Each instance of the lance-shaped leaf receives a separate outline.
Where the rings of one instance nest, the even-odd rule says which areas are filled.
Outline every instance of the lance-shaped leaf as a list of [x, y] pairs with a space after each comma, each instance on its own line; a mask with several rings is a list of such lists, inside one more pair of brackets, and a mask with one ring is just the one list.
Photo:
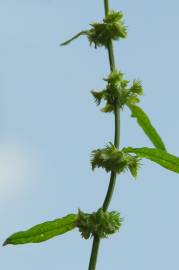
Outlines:
[[157, 163], [167, 169], [173, 171], [177, 173], [179, 173], [179, 157], [172, 155], [163, 150], [152, 148], [146, 148], [148, 147], [141, 148], [137, 148], [127, 147], [129, 148], [124, 148], [123, 151], [127, 153], [134, 153], [138, 155], [139, 157], [148, 159]]
[[68, 40], [60, 44], [62, 46], [66, 46], [67, 45], [79, 37], [83, 35], [87, 35], [89, 31], [88, 30], [84, 30], [78, 33], [74, 36]]
[[166, 148], [161, 138], [156, 130], [151, 123], [150, 119], [149, 118], [146, 114], [139, 106], [133, 105], [128, 105], [132, 113], [132, 116], [136, 118], [138, 123], [156, 148], [166, 151]]
[[65, 217], [39, 224], [25, 231], [21, 231], [16, 233], [12, 235], [5, 241], [3, 245], [14, 244], [12, 245], [31, 243], [37, 243], [45, 241], [54, 237], [65, 233], [75, 228], [76, 226], [77, 215], [73, 214], [70, 214], [66, 216]]

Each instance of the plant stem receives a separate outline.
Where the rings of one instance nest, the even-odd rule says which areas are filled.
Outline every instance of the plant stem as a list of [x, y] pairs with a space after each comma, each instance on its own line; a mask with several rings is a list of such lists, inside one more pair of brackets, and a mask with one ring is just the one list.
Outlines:
[[109, 11], [109, 1], [108, 0], [104, 0], [105, 16], [107, 16], [107, 15]]
[[94, 270], [96, 269], [96, 265], [98, 253], [100, 242], [100, 238], [98, 237], [94, 237], [93, 242], [93, 244], [91, 254], [89, 265], [89, 269], [88, 267], [89, 270]]
[[[116, 180], [116, 173], [112, 172], [111, 171], [110, 181], [105, 199], [103, 203], [103, 210], [106, 211], [107, 211], [108, 208], [114, 191]], [[116, 101], [114, 112], [115, 119], [115, 129], [114, 144], [116, 148], [119, 148], [120, 138], [120, 110], [119, 106]], [[113, 50], [113, 45], [111, 41], [108, 46], [109, 61], [110, 63], [111, 72], [115, 70], [115, 62]]]
[[[116, 173], [112, 172], [111, 171], [110, 181], [105, 199], [102, 207], [104, 211], [107, 211], [108, 208], [114, 191], [116, 180]], [[119, 106], [116, 101], [114, 113], [115, 119], [115, 129], [114, 144], [116, 148], [119, 148], [120, 138], [120, 110]], [[92, 250], [90, 260], [89, 266], [88, 270], [95, 270], [96, 268], [97, 259], [100, 242], [100, 238], [98, 237], [94, 237], [93, 242]], [[113, 45], [112, 41], [110, 41], [107, 50], [108, 48], [108, 52], [110, 68], [111, 72], [115, 70], [116, 69], [115, 65], [115, 61], [114, 54]], [[105, 15], [106, 17], [109, 11], [109, 0], [104, 0]]]

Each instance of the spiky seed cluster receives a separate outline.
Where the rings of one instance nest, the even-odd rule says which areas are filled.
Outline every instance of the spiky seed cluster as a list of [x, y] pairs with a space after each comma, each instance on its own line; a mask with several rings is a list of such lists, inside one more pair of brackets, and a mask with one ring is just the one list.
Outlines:
[[111, 142], [110, 144], [106, 146], [106, 148], [94, 150], [92, 152], [92, 157], [91, 162], [93, 171], [96, 167], [101, 167], [105, 169], [107, 172], [112, 171], [116, 173], [120, 173], [120, 172], [124, 171], [127, 165], [126, 161], [122, 152], [117, 150], [117, 149]]
[[126, 104], [129, 105], [135, 105], [135, 104], [140, 102], [139, 96], [143, 95], [143, 90], [141, 81], [137, 80], [134, 80], [132, 86], [133, 87], [127, 88], [127, 85], [121, 88], [120, 105], [122, 109]]
[[106, 101], [106, 103], [105, 107], [100, 110], [103, 112], [110, 112], [114, 110], [114, 106], [117, 101], [119, 101], [119, 89], [120, 83], [123, 79], [123, 75], [120, 71], [114, 70], [116, 71], [111, 72], [107, 78], [104, 78], [104, 79], [107, 83], [106, 89], [103, 90], [99, 92], [95, 91], [91, 91], [92, 94], [95, 99], [95, 101], [99, 106], [102, 100], [102, 99]]
[[104, 18], [102, 23], [95, 22], [90, 24], [91, 28], [92, 29], [82, 31], [60, 45], [67, 45], [73, 41], [74, 40], [83, 35], [87, 36], [88, 39], [90, 43], [90, 45], [94, 44], [95, 48], [103, 46], [108, 47], [110, 41], [114, 40], [118, 40], [121, 38], [126, 38], [127, 36], [127, 28], [124, 24], [123, 20], [123, 14], [122, 12], [114, 11], [110, 11], [106, 17], [107, 18]]
[[106, 105], [100, 110], [103, 112], [110, 112], [114, 111], [115, 106], [116, 102], [122, 109], [126, 103], [128, 105], [133, 105], [139, 102], [139, 96], [143, 94], [143, 90], [141, 82], [137, 80], [134, 80], [133, 83], [132, 87], [129, 88], [128, 85], [130, 81], [126, 80], [123, 79], [123, 75], [124, 74], [119, 71], [115, 70], [116, 71], [111, 72], [108, 77], [104, 79], [107, 83], [107, 84], [106, 88], [101, 91], [91, 91], [97, 105], [100, 105], [101, 101], [104, 100], [106, 101]]
[[106, 17], [107, 18], [103, 19], [103, 23], [95, 23], [89, 24], [93, 27], [89, 30], [87, 35], [90, 43], [95, 45], [95, 48], [103, 46], [108, 47], [110, 41], [113, 40], [118, 40], [121, 38], [126, 38], [127, 34], [127, 29], [123, 21], [123, 16], [122, 12], [111, 11]]
[[137, 177], [137, 172], [140, 165], [140, 160], [138, 156], [137, 155], [133, 156], [127, 153], [122, 152], [124, 151], [119, 151], [112, 143], [108, 143], [110, 144], [106, 146], [106, 148], [101, 149], [93, 150], [91, 156], [92, 156], [91, 161], [93, 171], [96, 167], [101, 168], [99, 167], [104, 168], [107, 172], [111, 171], [118, 174], [125, 171], [125, 170], [129, 169], [133, 177]]
[[100, 208], [97, 212], [93, 212], [92, 214], [85, 213], [80, 210], [79, 209], [77, 220], [77, 226], [79, 229], [83, 238], [87, 239], [93, 236], [96, 236], [100, 238], [106, 238], [111, 234], [113, 234], [119, 230], [121, 226], [122, 222], [122, 220], [119, 213], [114, 211], [110, 212], [105, 212], [101, 209]]

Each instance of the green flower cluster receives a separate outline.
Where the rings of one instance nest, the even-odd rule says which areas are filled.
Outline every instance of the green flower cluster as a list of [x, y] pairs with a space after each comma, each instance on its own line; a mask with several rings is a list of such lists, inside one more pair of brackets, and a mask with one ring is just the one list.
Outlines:
[[79, 37], [85, 35], [88, 39], [90, 43], [90, 45], [94, 44], [95, 48], [101, 47], [102, 46], [106, 46], [104, 47], [108, 48], [109, 43], [114, 40], [118, 40], [121, 38], [126, 38], [127, 36], [127, 28], [124, 24], [123, 19], [123, 14], [122, 12], [114, 11], [110, 11], [106, 17], [104, 18], [102, 23], [95, 22], [90, 24], [91, 28], [92, 29], [86, 30], [84, 30], [80, 32], [68, 40], [64, 42], [61, 44], [62, 46], [67, 45]]
[[137, 177], [137, 172], [140, 165], [140, 158], [136, 155], [134, 156], [124, 152], [125, 151], [119, 151], [112, 143], [108, 143], [110, 144], [106, 146], [106, 148], [94, 150], [92, 152], [92, 157], [91, 162], [93, 171], [96, 167], [101, 168], [99, 167], [104, 168], [107, 172], [111, 171], [118, 174], [128, 169], [129, 169], [133, 177]]
[[106, 88], [101, 91], [96, 91], [92, 90], [91, 92], [94, 98], [97, 105], [100, 105], [101, 101], [104, 100], [106, 101], [106, 105], [100, 110], [103, 112], [113, 112], [115, 107], [116, 101], [120, 108], [123, 108], [125, 104], [129, 105], [133, 105], [139, 102], [140, 101], [139, 96], [143, 94], [143, 89], [140, 81], [136, 80], [134, 80], [132, 86], [128, 88], [128, 85], [130, 81], [126, 80], [123, 79], [123, 75], [124, 74], [119, 71], [115, 70], [116, 71], [111, 72], [108, 77], [104, 79], [107, 83], [107, 84]]
[[105, 212], [100, 208], [97, 212], [93, 212], [92, 214], [85, 213], [80, 210], [79, 209], [76, 225], [79, 229], [83, 238], [88, 239], [93, 236], [96, 236], [100, 238], [107, 238], [110, 234], [114, 234], [115, 233], [120, 229], [122, 222], [122, 218], [121, 218], [119, 213], [114, 211], [110, 212]]
[[118, 40], [121, 38], [126, 38], [127, 36], [127, 29], [122, 19], [123, 19], [123, 13], [121, 12], [112, 11], [108, 13], [107, 18], [103, 19], [103, 23], [99, 23], [95, 22], [91, 24], [89, 24], [93, 27], [89, 30], [87, 35], [90, 43], [95, 45], [95, 48], [103, 46], [108, 47], [110, 41], [113, 40]]

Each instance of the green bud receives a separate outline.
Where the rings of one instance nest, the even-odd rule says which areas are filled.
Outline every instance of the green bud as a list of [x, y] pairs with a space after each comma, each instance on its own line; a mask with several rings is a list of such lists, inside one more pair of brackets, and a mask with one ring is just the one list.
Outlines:
[[109, 12], [107, 16], [103, 21], [106, 23], [112, 23], [121, 21], [123, 17], [123, 13], [118, 11], [113, 11]]
[[121, 88], [123, 89], [127, 87], [130, 82], [129, 80], [122, 80], [120, 83]]
[[102, 111], [100, 112], [109, 113], [114, 111], [114, 105], [110, 104], [106, 104], [105, 107], [104, 107], [100, 110]]
[[133, 85], [129, 88], [128, 85], [131, 81], [123, 79], [123, 73], [118, 70], [114, 70], [109, 74], [107, 78], [103, 78], [107, 83], [106, 88], [103, 90], [98, 92], [94, 91], [91, 91], [97, 105], [101, 105], [100, 104], [102, 100], [106, 101], [106, 102], [105, 106], [101, 109], [101, 111], [106, 113], [113, 112], [116, 105], [118, 105], [122, 110], [125, 104], [126, 105], [130, 106], [140, 102], [139, 96], [143, 94], [143, 90], [141, 82], [142, 81], [136, 80], [133, 81]]
[[92, 89], [91, 93], [93, 96], [97, 105], [100, 105], [101, 101], [104, 97], [105, 93], [105, 90], [99, 91], [101, 92], [93, 91]]
[[96, 167], [101, 167], [105, 169], [107, 172], [112, 171], [116, 173], [119, 173], [126, 169], [127, 164], [126, 160], [125, 160], [123, 155], [122, 152], [118, 151], [112, 143], [110, 143], [110, 144], [106, 146], [107, 147], [103, 149], [99, 149], [92, 151], [92, 157], [91, 162], [93, 171]]
[[112, 143], [108, 143], [110, 144], [106, 146], [106, 148], [101, 149], [93, 150], [91, 156], [92, 156], [91, 160], [92, 170], [93, 170], [98, 167], [99, 168], [103, 168], [108, 172], [120, 173], [125, 171], [129, 169], [132, 175], [132, 176], [136, 177], [137, 175], [137, 171], [139, 167], [139, 162], [140, 160], [137, 155], [133, 156], [129, 154], [122, 151], [119, 151]]
[[137, 176], [138, 169], [140, 168], [140, 161], [141, 159], [137, 156], [132, 156], [132, 155], [128, 157], [128, 168], [130, 171], [133, 177], [136, 178]]
[[77, 218], [76, 225], [78, 227], [81, 234], [83, 238], [87, 239], [93, 236], [96, 236], [100, 238], [106, 238], [111, 234], [113, 234], [117, 232], [120, 228], [122, 223], [122, 219], [121, 219], [120, 215], [121, 214], [114, 211], [110, 212], [104, 212], [103, 209], [99, 209], [97, 212], [93, 212], [92, 214], [85, 213], [80, 210], [79, 210]]
[[132, 88], [131, 86], [130, 91], [136, 94], [141, 95], [143, 94], [142, 82], [137, 80], [134, 80], [133, 83]]
[[135, 94], [131, 94], [127, 96], [125, 104], [126, 104], [130, 106], [131, 105], [135, 105], [135, 104], [140, 102], [140, 101], [139, 97]]
[[103, 79], [109, 83], [107, 84], [117, 85], [115, 84], [120, 85], [118, 84], [122, 81], [123, 77], [123, 73], [118, 70], [114, 70], [116, 71], [113, 71], [109, 74], [107, 78], [105, 78]]
[[88, 30], [84, 30], [78, 33], [74, 36], [61, 44], [62, 46], [67, 45], [73, 41], [81, 36], [86, 35], [90, 43], [90, 45], [93, 44], [95, 45], [95, 48], [103, 46], [108, 47], [110, 41], [113, 40], [118, 40], [121, 38], [126, 38], [127, 36], [127, 29], [122, 20], [123, 16], [122, 12], [111, 11], [103, 21], [102, 23], [95, 22], [90, 24], [92, 28]]
[[95, 22], [90, 25], [93, 27], [89, 30], [87, 34], [90, 44], [93, 44], [94, 42], [95, 48], [103, 46], [108, 47], [110, 41], [113, 40], [118, 40], [121, 38], [126, 38], [127, 34], [127, 29], [122, 20], [123, 14], [120, 12], [111, 11], [103, 21], [103, 23], [97, 23]]

